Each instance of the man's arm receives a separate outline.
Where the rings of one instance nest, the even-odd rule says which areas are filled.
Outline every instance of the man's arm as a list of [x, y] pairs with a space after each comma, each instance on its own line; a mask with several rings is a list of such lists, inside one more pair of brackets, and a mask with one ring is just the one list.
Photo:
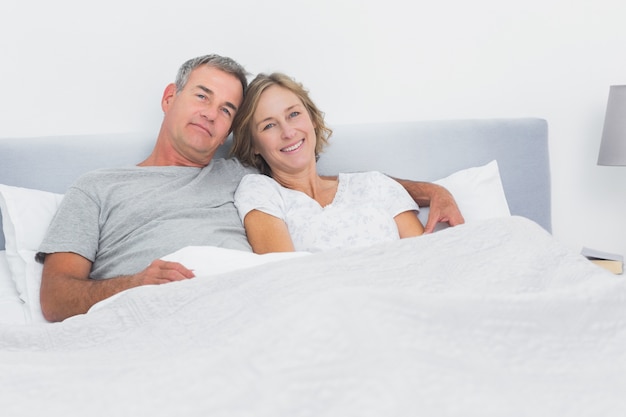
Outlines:
[[433, 183], [406, 180], [394, 178], [397, 181], [406, 189], [414, 200], [422, 207], [429, 206], [430, 208], [428, 220], [424, 228], [424, 233], [431, 233], [439, 222], [447, 222], [451, 226], [455, 226], [464, 223], [464, 219], [451, 193], [443, 187]]
[[134, 275], [123, 276], [114, 278], [97, 280], [89, 278], [92, 264], [89, 260], [75, 253], [60, 252], [47, 255], [44, 262], [40, 294], [40, 301], [43, 314], [46, 319], [52, 322], [61, 321], [72, 316], [85, 313], [96, 303], [124, 290], [138, 286], [152, 284], [160, 284], [194, 277], [193, 272], [178, 263], [159, 260], [155, 260], [144, 270]]

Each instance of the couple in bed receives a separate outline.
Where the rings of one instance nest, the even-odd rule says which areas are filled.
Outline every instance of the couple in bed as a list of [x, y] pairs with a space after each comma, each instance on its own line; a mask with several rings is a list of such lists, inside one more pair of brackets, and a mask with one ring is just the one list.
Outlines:
[[[315, 161], [330, 133], [324, 124], [322, 116], [300, 85], [283, 75], [257, 76], [248, 89], [246, 70], [233, 60], [215, 54], [189, 60], [181, 66], [175, 82], [166, 87], [161, 102], [164, 118], [153, 150], [146, 160], [133, 167], [97, 170], [84, 175], [69, 188], [36, 257], [44, 264], [41, 286], [41, 306], [46, 320], [55, 321], [86, 312], [96, 303], [124, 290], [141, 285], [160, 284], [194, 277], [193, 272], [181, 264], [157, 259], [186, 246], [210, 245], [257, 252], [324, 249], [326, 236], [319, 232], [327, 216], [339, 215], [329, 231], [350, 232], [337, 241], [355, 240], [355, 245], [365, 236], [376, 233], [376, 239], [419, 235], [424, 230], [415, 215], [416, 205], [394, 181], [376, 173], [341, 175], [337, 178], [319, 177], [315, 170]], [[398, 180], [417, 203], [432, 206], [425, 231], [430, 232], [438, 221], [447, 221], [453, 225], [462, 223], [463, 219], [450, 193], [436, 184]], [[239, 159], [213, 159], [214, 153], [226, 140], [234, 125], [236, 131], [233, 152]], [[359, 216], [329, 204], [343, 202], [355, 208], [365, 206]], [[305, 221], [293, 220], [297, 225], [310, 228], [291, 230], [291, 212], [296, 210]], [[243, 177], [259, 171], [273, 177], [247, 176], [237, 192], [237, 208], [233, 197]], [[339, 222], [356, 222], [340, 227]], [[371, 220], [376, 226], [363, 225]]]

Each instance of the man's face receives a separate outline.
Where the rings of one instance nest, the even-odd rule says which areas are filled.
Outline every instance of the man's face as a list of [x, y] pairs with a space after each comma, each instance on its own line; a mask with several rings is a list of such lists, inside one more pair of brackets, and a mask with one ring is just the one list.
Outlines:
[[203, 167], [208, 164], [218, 147], [224, 143], [230, 131], [234, 116], [241, 104], [243, 97], [243, 89], [241, 83], [237, 77], [212, 67], [206, 66], [201, 66], [192, 71], [186, 84], [182, 91], [177, 94], [173, 83], [166, 88], [162, 101], [162, 107], [165, 114], [164, 122], [165, 132], [169, 141], [178, 165]]

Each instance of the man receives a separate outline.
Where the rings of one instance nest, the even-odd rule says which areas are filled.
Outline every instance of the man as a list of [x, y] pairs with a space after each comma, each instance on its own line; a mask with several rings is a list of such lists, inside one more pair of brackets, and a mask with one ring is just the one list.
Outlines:
[[[175, 83], [166, 86], [161, 102], [164, 118], [153, 150], [146, 160], [133, 167], [99, 170], [84, 175], [68, 190], [40, 248], [37, 259], [44, 263], [40, 295], [43, 314], [50, 321], [60, 321], [71, 316], [84, 313], [96, 303], [124, 290], [143, 285], [164, 283], [192, 278], [194, 273], [179, 263], [162, 261], [158, 258], [189, 245], [210, 245], [243, 250], [251, 250], [233, 202], [233, 194], [242, 176], [250, 171], [235, 160], [213, 159], [216, 150], [225, 142], [247, 87], [246, 71], [232, 59], [215, 55], [209, 55], [189, 60], [181, 66]], [[431, 205], [429, 220], [425, 228], [430, 233], [438, 221], [447, 221], [453, 226], [464, 221], [450, 193], [438, 185], [409, 181], [400, 181], [420, 205]]]

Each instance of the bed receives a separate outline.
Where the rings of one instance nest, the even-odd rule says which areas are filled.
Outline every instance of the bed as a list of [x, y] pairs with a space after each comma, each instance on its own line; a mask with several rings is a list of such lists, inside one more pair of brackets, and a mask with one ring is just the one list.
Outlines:
[[63, 415], [360, 416], [556, 416], [622, 416], [626, 414], [626, 291], [624, 279], [598, 267], [551, 236], [550, 179], [547, 122], [536, 118], [449, 120], [336, 126], [331, 145], [318, 162], [322, 172], [377, 170], [397, 177], [433, 181], [450, 188], [466, 218], [466, 224], [452, 228], [439, 227], [434, 234], [361, 248], [313, 254], [277, 254], [261, 255], [209, 247], [186, 247], [164, 258], [180, 261], [197, 272], [195, 280], [130, 289], [95, 305], [89, 312], [54, 324], [45, 322], [38, 307], [38, 281], [42, 269], [31, 258], [66, 188], [80, 174], [94, 168], [137, 163], [150, 152], [154, 135], [149, 133], [85, 136], [0, 139], [0, 203], [3, 233], [0, 243], [0, 409], [5, 416]]

